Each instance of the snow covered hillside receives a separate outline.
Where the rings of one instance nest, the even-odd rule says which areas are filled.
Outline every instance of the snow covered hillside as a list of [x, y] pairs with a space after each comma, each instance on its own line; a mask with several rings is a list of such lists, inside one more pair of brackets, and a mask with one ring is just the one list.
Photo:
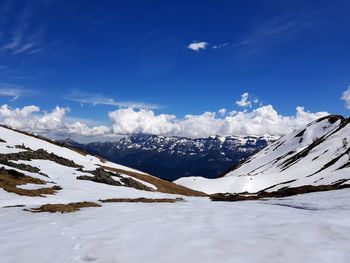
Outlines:
[[174, 182], [188, 187], [211, 194], [214, 193], [233, 193], [248, 192], [252, 193], [263, 190], [268, 191], [275, 191], [282, 188], [289, 187], [296, 187], [306, 185], [320, 185], [343, 184], [350, 180], [350, 124], [350, 120], [338, 115], [330, 115], [317, 120], [309, 124], [303, 129], [295, 131], [281, 138], [261, 151], [249, 158], [242, 164], [233, 168], [223, 177], [216, 179], [207, 179], [199, 177], [182, 178]]
[[6, 206], [23, 205], [28, 206], [50, 204], [91, 201], [96, 201], [100, 199], [117, 198], [132, 198], [139, 197], [156, 198], [171, 196], [168, 194], [191, 195], [202, 195], [197, 192], [154, 177], [148, 174], [89, 155], [57, 145], [50, 141], [4, 127], [0, 127], [0, 206]]
[[206, 198], [192, 198], [187, 201], [170, 204], [156, 204], [126, 203], [108, 204], [98, 208], [93, 208], [67, 214], [48, 213], [36, 214], [26, 212], [19, 208], [0, 208], [0, 254], [2, 263], [26, 263], [31, 262], [40, 263], [85, 262], [108, 263], [177, 263], [181, 262], [208, 263], [218, 262], [223, 263], [241, 262], [246, 263], [293, 263], [297, 262], [320, 263], [349, 263], [350, 251], [349, 247], [350, 241], [350, 190], [344, 190], [306, 194], [279, 200], [239, 202], [211, 202]]
[[[259, 262], [263, 263], [296, 262], [326, 263], [334, 262], [347, 263], [350, 255], [350, 223], [349, 189], [292, 196], [285, 198], [240, 202], [212, 202], [201, 193], [155, 178], [150, 175], [63, 147], [52, 142], [0, 126], [0, 263], [7, 263], [53, 263], [70, 262], [123, 263], [160, 263], [197, 262], [204, 263]], [[311, 142], [315, 136], [328, 139], [342, 126], [343, 118], [330, 118], [311, 125], [302, 134], [295, 134], [297, 141], [290, 136], [269, 147], [267, 153], [279, 151], [289, 153], [295, 144]], [[72, 213], [41, 213], [37, 212], [76, 212]], [[308, 143], [304, 149], [313, 144]], [[271, 158], [272, 163], [277, 156]], [[92, 207], [77, 211], [84, 207]]]

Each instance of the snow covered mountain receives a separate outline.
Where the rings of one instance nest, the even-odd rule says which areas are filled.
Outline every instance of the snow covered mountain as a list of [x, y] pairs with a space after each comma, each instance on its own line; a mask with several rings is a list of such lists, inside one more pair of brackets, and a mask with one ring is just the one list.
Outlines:
[[208, 179], [200, 177], [180, 178], [176, 183], [198, 190], [208, 193], [236, 193], [245, 192], [254, 193], [262, 190], [269, 191], [274, 191], [288, 187], [295, 187], [307, 185], [322, 185], [343, 184], [350, 180], [350, 120], [338, 115], [330, 115], [317, 120], [309, 124], [303, 129], [295, 131], [281, 138], [261, 151], [249, 158], [241, 164], [232, 168], [229, 172], [222, 177], [217, 179]]
[[[281, 199], [258, 200], [247, 202], [213, 202], [207, 197], [194, 197], [185, 195], [201, 196], [202, 194], [166, 181], [161, 180], [136, 170], [100, 159], [34, 136], [0, 127], [0, 254], [2, 263], [92, 262], [101, 263], [115, 262], [132, 263], [147, 262], [158, 263], [199, 262], [203, 263], [222, 262], [280, 262], [282, 257], [286, 262], [316, 262], [320, 263], [339, 262], [348, 262], [350, 235], [349, 219], [350, 215], [350, 193], [348, 189], [299, 195]], [[335, 136], [344, 122], [341, 118], [322, 120], [313, 131], [308, 127], [302, 134], [286, 137], [268, 148], [266, 156], [271, 152], [281, 155], [295, 148], [304, 141], [306, 150], [312, 144], [313, 138], [327, 136], [326, 141]], [[341, 137], [331, 139], [329, 148], [333, 151], [337, 144], [347, 144]], [[345, 164], [347, 158], [344, 154], [338, 161]], [[327, 154], [320, 151], [312, 159], [320, 155], [316, 160]], [[341, 149], [336, 157], [348, 150]], [[94, 207], [79, 210], [84, 207]]]
[[153, 197], [166, 197], [170, 194], [189, 195], [202, 195], [197, 192], [157, 178], [145, 173], [121, 165], [106, 161], [100, 158], [60, 146], [49, 140], [17, 131], [4, 127], [0, 127], [0, 206], [15, 205], [32, 205], [91, 201], [95, 202], [101, 199], [116, 198]]
[[97, 142], [86, 144], [79, 144], [69, 139], [62, 142], [66, 145], [81, 149], [92, 154], [101, 156], [109, 160], [150, 173], [160, 178], [172, 181], [185, 176], [202, 176], [208, 178], [216, 178], [224, 173], [233, 165], [237, 164], [240, 160], [245, 159], [265, 147], [271, 142], [276, 141], [275, 137], [268, 136], [260, 137], [248, 136], [244, 137], [230, 136], [225, 137], [219, 136], [213, 136], [206, 138], [193, 139], [187, 138], [150, 135], [132, 135], [123, 137], [119, 140], [114, 142]]

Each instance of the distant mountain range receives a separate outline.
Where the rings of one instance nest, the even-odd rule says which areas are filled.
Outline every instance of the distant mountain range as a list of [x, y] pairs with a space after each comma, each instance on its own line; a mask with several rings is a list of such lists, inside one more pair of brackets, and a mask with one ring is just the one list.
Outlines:
[[223, 137], [221, 136], [213, 136], [206, 138], [193, 139], [187, 138], [150, 135], [131, 135], [120, 138], [122, 139], [112, 142], [96, 142], [85, 144], [81, 144], [69, 139], [60, 142], [67, 146], [71, 146], [92, 154], [100, 156], [109, 160], [115, 162], [141, 170], [166, 180], [172, 181], [181, 177], [196, 176], [202, 176], [208, 178], [217, 178], [234, 165], [245, 159], [264, 148], [270, 143], [275, 141], [276, 137], [266, 136], [262, 137], [248, 136], [244, 137], [232, 136]]
[[258, 153], [251, 157], [241, 164], [230, 169], [223, 177], [211, 180], [201, 177], [182, 178], [174, 182], [184, 186], [210, 194], [215, 193], [240, 193], [244, 192], [255, 193], [261, 191], [267, 192], [278, 191], [287, 191], [292, 188], [305, 192], [303, 188], [307, 187], [313, 191], [317, 187], [327, 189], [349, 187], [350, 175], [350, 118], [345, 118], [338, 115], [331, 115], [319, 119], [305, 126], [305, 128], [298, 130], [284, 136]]

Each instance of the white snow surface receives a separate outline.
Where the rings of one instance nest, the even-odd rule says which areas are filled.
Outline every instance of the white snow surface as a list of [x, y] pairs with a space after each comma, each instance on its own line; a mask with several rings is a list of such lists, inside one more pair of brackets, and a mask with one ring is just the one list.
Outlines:
[[[322, 120], [316, 121], [309, 124], [303, 129], [295, 131], [283, 137], [248, 159], [239, 167], [230, 172], [223, 177], [216, 179], [208, 179], [201, 177], [193, 177], [181, 178], [175, 181], [175, 183], [210, 194], [219, 192], [224, 193], [229, 192], [233, 193], [242, 192], [255, 192], [269, 188], [267, 191], [274, 191], [286, 186], [291, 187], [306, 185], [322, 185], [333, 184], [340, 180], [350, 180], [350, 167], [340, 168], [344, 165], [349, 162], [350, 124], [343, 125], [347, 120], [330, 121], [329, 117]], [[312, 149], [304, 156], [291, 163], [290, 165], [284, 166], [285, 162], [310, 148]], [[311, 144], [320, 138], [324, 138], [324, 141], [314, 147]], [[333, 160], [337, 160], [334, 163], [328, 166], [328, 163]]]
[[330, 262], [347, 263], [350, 256], [350, 190], [344, 190], [316, 193], [266, 201], [226, 202], [211, 202], [205, 198], [186, 198], [187, 201], [173, 204], [157, 204], [121, 203], [105, 204], [100, 208], [86, 208], [72, 214], [52, 214], [48, 213], [36, 214], [22, 211], [22, 208], [0, 208], [0, 254], [2, 263], [26, 263], [30, 262], [43, 263], [81, 262], [120, 263], [173, 263], [186, 262], [211, 263], [215, 262], [226, 263], [238, 262], [249, 263], [292, 263], [297, 262], [320, 263]]
[[[207, 198], [183, 197], [185, 201], [173, 203], [102, 203], [96, 200], [109, 198], [136, 197], [161, 198], [179, 196], [154, 192], [142, 191], [122, 186], [114, 186], [76, 179], [80, 175], [92, 175], [48, 160], [37, 160], [25, 161], [21, 160], [16, 162], [30, 165], [38, 168], [49, 177], [16, 169], [2, 164], [7, 169], [14, 169], [32, 177], [49, 182], [41, 187], [59, 186], [63, 188], [54, 195], [47, 195], [43, 197], [29, 197], [7, 192], [0, 188], [0, 263], [45, 263], [80, 262], [113, 263], [177, 263], [181, 262], [206, 263], [218, 262], [223, 263], [239, 262], [248, 263], [286, 263], [298, 262], [319, 263], [332, 262], [347, 263], [350, 255], [350, 189], [335, 191], [323, 192], [263, 201], [229, 202], [212, 202]], [[111, 163], [103, 163], [97, 158], [89, 155], [85, 156], [66, 148], [0, 127], [0, 138], [6, 141], [0, 153], [7, 153], [6, 149], [23, 150], [15, 148], [7, 148], [22, 144], [34, 150], [42, 148], [84, 166], [84, 170], [93, 170], [101, 165], [113, 167], [127, 171], [131, 169]], [[6, 207], [4, 206], [24, 205], [28, 209], [49, 203], [66, 203], [89, 201], [99, 202], [103, 207], [93, 208], [85, 208], [80, 211], [66, 214], [34, 213], [23, 211], [23, 207]], [[231, 175], [218, 180], [226, 180], [229, 187], [244, 188], [251, 180], [244, 175], [240, 181], [232, 182]], [[291, 139], [279, 151], [298, 148], [297, 143]], [[38, 189], [36, 184], [25, 184], [17, 187], [24, 189]], [[307, 132], [305, 142], [312, 140], [314, 136]], [[329, 146], [334, 148], [337, 141], [331, 141]], [[266, 157], [261, 153], [266, 162], [271, 157]], [[222, 184], [218, 184], [218, 188], [222, 189]], [[328, 155], [322, 151], [321, 156]], [[266, 169], [274, 169], [272, 165]], [[151, 187], [148, 183], [139, 181]], [[242, 183], [238, 187], [235, 183]]]

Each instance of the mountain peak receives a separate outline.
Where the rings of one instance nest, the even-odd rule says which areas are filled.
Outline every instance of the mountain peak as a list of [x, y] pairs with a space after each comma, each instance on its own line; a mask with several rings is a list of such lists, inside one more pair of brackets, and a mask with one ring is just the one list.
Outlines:
[[189, 187], [209, 193], [222, 192], [255, 192], [263, 190], [273, 191], [286, 187], [296, 187], [304, 185], [314, 185], [331, 184], [350, 180], [350, 150], [348, 142], [350, 142], [350, 119], [339, 115], [329, 115], [312, 122], [305, 126], [305, 128], [297, 130], [284, 136], [261, 151], [252, 156], [239, 165], [231, 169], [224, 177], [212, 180], [201, 178], [182, 178], [176, 181], [176, 182]]

